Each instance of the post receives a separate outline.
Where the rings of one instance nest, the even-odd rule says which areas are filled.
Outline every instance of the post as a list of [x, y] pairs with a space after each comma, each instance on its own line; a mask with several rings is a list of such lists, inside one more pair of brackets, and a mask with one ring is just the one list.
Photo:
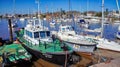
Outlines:
[[8, 21], [9, 27], [10, 37], [10, 41], [13, 42], [13, 34], [12, 30], [11, 19], [9, 17]]

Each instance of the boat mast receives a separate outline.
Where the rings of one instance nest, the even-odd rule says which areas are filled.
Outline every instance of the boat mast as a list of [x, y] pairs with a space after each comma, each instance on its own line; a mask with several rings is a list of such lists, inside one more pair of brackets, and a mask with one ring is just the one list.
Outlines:
[[13, 0], [13, 16], [15, 19], [15, 0]]
[[39, 0], [37, 0], [38, 8], [38, 20], [39, 18]]
[[116, 0], [117, 6], [119, 13], [120, 16], [120, 12], [118, 0]]
[[39, 3], [40, 4], [39, 0], [36, 0], [36, 2], [38, 6], [38, 16], [37, 16], [39, 20], [40, 25], [43, 25], [40, 23], [39, 12], [39, 5], [40, 7]]
[[116, 2], [119, 14], [119, 19], [120, 17], [120, 12], [118, 0], [116, 0]]
[[102, 26], [101, 33], [101, 37], [103, 37], [104, 25], [104, 0], [102, 0]]
[[89, 0], [87, 0], [87, 11], [86, 16], [88, 16], [88, 12], [89, 4]]

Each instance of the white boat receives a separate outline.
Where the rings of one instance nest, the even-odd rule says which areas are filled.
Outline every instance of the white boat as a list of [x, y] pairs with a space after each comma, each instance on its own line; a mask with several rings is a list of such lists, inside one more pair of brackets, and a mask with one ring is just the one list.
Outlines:
[[117, 34], [116, 35], [117, 38], [120, 39], [120, 25], [119, 25]]
[[93, 29], [84, 29], [84, 31], [91, 32], [96, 32], [100, 33], [101, 32], [101, 28], [97, 28], [95, 29], [91, 30]]
[[92, 36], [85, 36], [88, 38], [92, 38], [93, 39], [98, 43], [97, 48], [106, 49], [108, 50], [120, 52], [120, 44], [114, 41], [110, 41], [110, 40], [104, 38], [100, 38], [98, 35], [98, 37]]
[[[116, 34], [117, 38], [119, 38], [120, 40], [120, 26], [119, 24], [117, 35]], [[120, 13], [119, 4], [118, 0], [116, 0], [117, 7], [119, 12], [119, 16], [120, 18]], [[120, 22], [119, 20], [118, 22]]]
[[113, 41], [110, 41], [106, 39], [100, 38], [102, 39], [99, 39], [97, 47], [99, 48], [106, 49], [114, 51], [116, 51], [120, 52], [120, 44]]
[[23, 18], [18, 19], [22, 22], [26, 19], [24, 18]]
[[84, 20], [85, 19], [80, 19], [78, 23], [80, 24], [80, 27], [87, 28], [89, 27], [89, 23]]
[[90, 23], [100, 23], [100, 20], [97, 18], [93, 18], [89, 19]]
[[59, 39], [68, 43], [70, 43], [69, 46], [71, 46], [75, 51], [86, 52], [93, 52], [96, 46], [96, 42], [95, 42], [90, 38], [86, 38], [85, 36], [76, 34], [72, 27], [69, 25], [63, 25], [65, 26], [61, 25], [60, 24], [59, 30], [57, 34], [57, 36]]
[[[86, 37], [94, 39], [97, 43], [98, 43], [97, 48], [100, 48], [109, 50], [116, 51], [120, 52], [120, 44], [113, 41], [109, 41], [108, 39], [98, 37], [92, 36], [86, 36]], [[103, 31], [104, 27], [103, 29], [104, 22], [103, 18], [104, 20], [104, 7], [103, 9], [104, 5], [104, 0], [102, 0], [102, 26], [101, 33], [101, 37], [103, 37]]]
[[53, 20], [51, 23], [50, 21], [50, 26], [53, 27], [55, 27], [55, 22]]

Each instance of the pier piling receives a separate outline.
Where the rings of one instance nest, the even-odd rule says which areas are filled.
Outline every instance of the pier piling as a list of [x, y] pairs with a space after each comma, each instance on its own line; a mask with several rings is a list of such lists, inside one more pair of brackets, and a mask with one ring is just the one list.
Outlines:
[[10, 37], [10, 41], [13, 42], [13, 34], [12, 30], [11, 19], [9, 17], [8, 21], [9, 27]]

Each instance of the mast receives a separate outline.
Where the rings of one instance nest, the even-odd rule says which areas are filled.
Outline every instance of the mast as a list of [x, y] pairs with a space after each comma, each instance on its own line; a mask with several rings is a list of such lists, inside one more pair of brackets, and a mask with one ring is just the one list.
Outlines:
[[102, 26], [101, 33], [101, 37], [103, 37], [104, 25], [104, 0], [102, 0]]
[[116, 2], [119, 14], [120, 16], [120, 10], [118, 2], [118, 0], [116, 0]]
[[88, 12], [89, 4], [89, 0], [87, 0], [87, 11], [86, 16], [88, 16]]
[[69, 12], [70, 10], [70, 0], [69, 0], [69, 4], [68, 2], [69, 6], [68, 5], [69, 8]]
[[116, 0], [117, 7], [119, 12], [119, 19], [120, 17], [120, 12], [118, 0]]
[[39, 24], [42, 25], [41, 21], [40, 23], [39, 12], [39, 8], [40, 4], [39, 0], [36, 0], [36, 1], [38, 8], [38, 16]]
[[15, 0], [13, 0], [13, 17], [15, 17]]
[[38, 12], [37, 10], [38, 14], [37, 16], [39, 20], [39, 3], [40, 5], [39, 0], [36, 0], [35, 3], [37, 3], [38, 8]]
[[39, 17], [39, 0], [37, 0], [38, 2], [37, 1], [38, 5], [38, 19]]

